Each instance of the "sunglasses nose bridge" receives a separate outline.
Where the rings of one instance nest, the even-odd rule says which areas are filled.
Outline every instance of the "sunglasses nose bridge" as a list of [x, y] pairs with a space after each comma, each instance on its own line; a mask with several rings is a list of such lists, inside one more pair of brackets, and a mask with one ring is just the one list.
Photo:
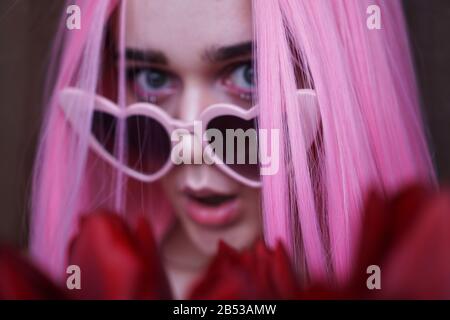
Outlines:
[[186, 130], [191, 133], [194, 132], [194, 122], [191, 122], [179, 120], [174, 120], [173, 123], [175, 125], [176, 129], [181, 129]]

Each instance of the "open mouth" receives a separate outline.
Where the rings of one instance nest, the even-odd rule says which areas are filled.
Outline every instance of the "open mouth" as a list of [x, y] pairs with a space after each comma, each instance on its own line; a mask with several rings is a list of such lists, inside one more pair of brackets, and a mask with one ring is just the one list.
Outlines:
[[187, 200], [186, 205], [186, 211], [192, 220], [201, 225], [219, 227], [226, 226], [234, 222], [238, 218], [240, 210], [239, 209], [239, 200], [237, 194], [222, 194], [209, 190], [194, 191], [186, 189], [185, 194]]
[[193, 200], [199, 203], [200, 204], [210, 207], [214, 207], [219, 206], [235, 199], [236, 199], [236, 195], [219, 195], [201, 196], [197, 196], [189, 194], [188, 197]]

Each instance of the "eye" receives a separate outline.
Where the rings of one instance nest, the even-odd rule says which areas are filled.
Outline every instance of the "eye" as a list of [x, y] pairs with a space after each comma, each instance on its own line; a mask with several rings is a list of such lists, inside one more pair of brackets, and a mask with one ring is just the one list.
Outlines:
[[154, 103], [160, 103], [171, 95], [174, 94], [177, 88], [178, 84], [177, 78], [168, 72], [154, 68], [128, 68], [127, 73], [127, 77], [131, 91], [135, 94], [138, 101], [144, 101]]
[[255, 87], [254, 82], [254, 74], [253, 67], [251, 62], [247, 62], [245, 63], [241, 63], [232, 67], [223, 81], [223, 83], [227, 90], [233, 95], [235, 95], [244, 100], [248, 101], [252, 100], [253, 95]]

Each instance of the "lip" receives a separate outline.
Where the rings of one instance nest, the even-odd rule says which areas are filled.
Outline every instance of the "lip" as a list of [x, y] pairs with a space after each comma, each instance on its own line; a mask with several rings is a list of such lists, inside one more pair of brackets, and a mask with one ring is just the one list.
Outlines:
[[220, 195], [224, 196], [223, 194], [213, 193], [206, 190], [202, 190], [195, 193], [186, 192], [184, 193], [185, 201], [185, 207], [188, 217], [198, 224], [209, 227], [223, 227], [232, 223], [239, 217], [239, 200], [237, 196], [220, 204], [216, 205], [207, 205], [195, 200], [194, 196], [197, 197], [203, 197], [207, 196]]

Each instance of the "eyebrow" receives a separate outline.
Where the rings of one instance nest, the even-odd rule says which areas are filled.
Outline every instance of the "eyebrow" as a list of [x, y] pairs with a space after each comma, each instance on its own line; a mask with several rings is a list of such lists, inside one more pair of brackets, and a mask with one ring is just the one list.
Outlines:
[[250, 41], [246, 42], [240, 43], [234, 45], [218, 47], [218, 48], [214, 47], [210, 49], [206, 50], [202, 57], [204, 60], [215, 63], [219, 62], [223, 62], [229, 60], [243, 56], [251, 54], [253, 49], [253, 43]]
[[137, 61], [156, 64], [167, 65], [169, 64], [169, 61], [165, 54], [160, 51], [154, 50], [143, 50], [131, 48], [127, 48], [125, 54], [126, 59], [129, 60]]
[[[205, 50], [201, 57], [204, 60], [213, 63], [217, 63], [222, 62], [251, 54], [253, 49], [253, 43], [250, 41], [227, 46], [217, 47], [213, 47], [209, 49]], [[166, 55], [162, 52], [157, 50], [148, 49], [144, 50], [132, 48], [127, 48], [125, 54], [127, 60], [143, 62], [164, 65], [169, 65], [169, 60]]]

